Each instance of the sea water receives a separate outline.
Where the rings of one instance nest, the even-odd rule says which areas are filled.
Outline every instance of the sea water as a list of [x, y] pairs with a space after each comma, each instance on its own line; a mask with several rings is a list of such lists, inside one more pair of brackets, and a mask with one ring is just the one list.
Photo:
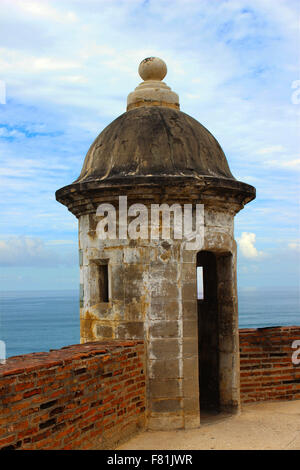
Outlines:
[[[4, 292], [0, 293], [0, 339], [6, 343], [6, 357], [60, 348], [67, 345], [80, 343], [79, 294], [75, 291], [58, 291]], [[253, 290], [241, 289], [238, 296], [239, 308], [239, 328], [258, 328], [276, 326], [300, 325], [300, 309], [299, 292], [298, 288], [280, 289], [271, 289], [262, 288]]]

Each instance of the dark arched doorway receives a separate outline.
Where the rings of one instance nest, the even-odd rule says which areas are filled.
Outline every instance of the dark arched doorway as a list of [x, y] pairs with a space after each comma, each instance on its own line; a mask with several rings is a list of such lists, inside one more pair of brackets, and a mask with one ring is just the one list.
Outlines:
[[[201, 296], [201, 289], [198, 290], [198, 348], [200, 411], [211, 410], [217, 411], [235, 412], [239, 410], [240, 404], [239, 375], [239, 348], [237, 294], [236, 289], [236, 266], [235, 257], [229, 252], [222, 252], [202, 251], [197, 254], [197, 271], [198, 285], [202, 282], [203, 292]], [[200, 270], [204, 274], [201, 282]]]
[[220, 404], [219, 381], [219, 332], [218, 309], [217, 261], [216, 256], [213, 252], [203, 251], [197, 254], [198, 312], [198, 341], [199, 365], [200, 411], [211, 410], [219, 411]]

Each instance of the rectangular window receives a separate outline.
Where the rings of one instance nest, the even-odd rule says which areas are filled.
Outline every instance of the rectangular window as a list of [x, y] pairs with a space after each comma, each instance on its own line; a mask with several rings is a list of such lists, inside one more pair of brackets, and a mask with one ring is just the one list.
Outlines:
[[102, 302], [109, 302], [109, 292], [108, 271], [108, 263], [104, 263], [102, 264], [98, 264], [97, 269], [98, 267], [98, 281], [99, 301]]

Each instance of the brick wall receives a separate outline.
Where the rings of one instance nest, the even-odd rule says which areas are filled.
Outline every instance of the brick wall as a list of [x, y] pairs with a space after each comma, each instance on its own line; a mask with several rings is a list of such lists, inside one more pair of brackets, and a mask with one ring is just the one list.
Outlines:
[[240, 335], [240, 369], [241, 391], [241, 399], [242, 403], [270, 400], [283, 400], [300, 399], [300, 364], [297, 365], [292, 363], [292, 355], [295, 350], [291, 347], [294, 340], [300, 340], [300, 327], [294, 326], [289, 327], [281, 327], [250, 329], [242, 329], [239, 331]]
[[[125, 341], [95, 342], [71, 346], [47, 353], [35, 353], [8, 359], [5, 365], [0, 365], [0, 449], [112, 449], [135, 433], [143, 429], [145, 425], [145, 402], [144, 345], [142, 340]], [[300, 365], [292, 364], [292, 355], [295, 351], [291, 347], [294, 340], [300, 340], [300, 327], [276, 327], [257, 329], [240, 329], [241, 403], [267, 400], [292, 399], [300, 399]]]
[[145, 395], [144, 350], [143, 341], [113, 341], [88, 343], [68, 347], [46, 353], [35, 353], [8, 359], [4, 365], [0, 365], [0, 449], [112, 449], [120, 442], [144, 427], [145, 419]]

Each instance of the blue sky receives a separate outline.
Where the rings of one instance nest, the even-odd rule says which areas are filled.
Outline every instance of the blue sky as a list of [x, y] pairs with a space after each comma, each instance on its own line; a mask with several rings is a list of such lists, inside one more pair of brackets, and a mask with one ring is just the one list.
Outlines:
[[138, 64], [146, 56], [162, 57], [169, 67], [165, 82], [180, 96], [181, 109], [198, 120], [214, 134], [223, 148], [235, 178], [256, 186], [258, 198], [236, 216], [235, 233], [239, 248], [238, 279], [240, 287], [249, 289], [261, 286], [295, 286], [299, 284], [300, 247], [299, 224], [299, 171], [300, 167], [299, 142], [300, 81], [299, 72], [299, 6], [297, 0], [125, 0], [38, 0], [1, 0], [0, 33], [0, 80], [6, 89], [6, 104], [0, 104], [0, 212], [0, 282], [3, 290], [67, 289], [78, 288], [77, 219], [55, 200], [55, 190], [77, 179], [88, 148], [102, 129], [125, 110], [127, 96], [141, 81], [137, 73]]

